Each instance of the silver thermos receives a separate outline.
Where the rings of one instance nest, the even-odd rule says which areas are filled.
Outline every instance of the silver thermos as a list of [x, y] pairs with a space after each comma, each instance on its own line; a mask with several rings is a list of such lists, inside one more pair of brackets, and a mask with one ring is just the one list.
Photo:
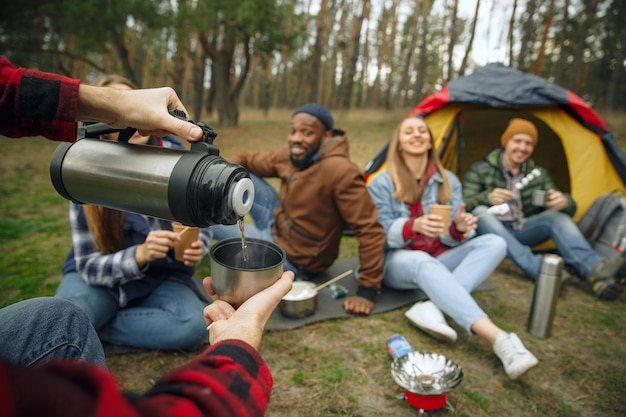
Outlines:
[[539, 274], [535, 284], [534, 293], [531, 309], [528, 322], [528, 331], [535, 336], [545, 338], [550, 336], [553, 321], [555, 313], [557, 300], [560, 292], [561, 280], [561, 275], [563, 268], [563, 260], [559, 255], [548, 254], [543, 256]]
[[[201, 127], [204, 133], [202, 140], [192, 143], [190, 151], [127, 143], [124, 139], [131, 137], [134, 131], [114, 129], [100, 123], [80, 127], [77, 142], [60, 144], [53, 154], [50, 165], [51, 180], [58, 193], [69, 200], [82, 204], [87, 203], [124, 211], [128, 211], [179, 222], [189, 226], [206, 227], [213, 224], [234, 224], [250, 211], [254, 198], [254, 187], [247, 171], [241, 166], [229, 163], [219, 156], [219, 150], [212, 142], [216, 134], [207, 124], [191, 122]], [[118, 142], [99, 139], [102, 134], [121, 131]], [[182, 112], [175, 114], [178, 118]]]

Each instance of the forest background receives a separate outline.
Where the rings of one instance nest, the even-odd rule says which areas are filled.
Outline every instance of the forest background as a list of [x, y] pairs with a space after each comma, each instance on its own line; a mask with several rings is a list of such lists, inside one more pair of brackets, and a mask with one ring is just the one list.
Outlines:
[[309, 101], [344, 110], [367, 108], [393, 110], [417, 104], [422, 98], [439, 90], [447, 81], [472, 72], [476, 67], [495, 61], [541, 76], [574, 92], [596, 108], [610, 110], [626, 108], [625, 54], [626, 50], [626, 3], [622, 0], [237, 0], [81, 0], [25, 0], [0, 3], [0, 52], [19, 66], [52, 71], [91, 82], [101, 73], [121, 73], [141, 87], [172, 86], [186, 104], [191, 118], [197, 120], [216, 113], [219, 127], [237, 126], [241, 109], [292, 108]]

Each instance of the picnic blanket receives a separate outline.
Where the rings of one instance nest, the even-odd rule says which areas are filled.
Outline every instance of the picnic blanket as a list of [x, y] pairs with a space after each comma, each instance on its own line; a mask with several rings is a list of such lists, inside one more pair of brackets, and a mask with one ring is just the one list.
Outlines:
[[[285, 330], [294, 329], [309, 324], [325, 320], [341, 318], [362, 317], [346, 313], [342, 305], [345, 297], [334, 299], [325, 287], [318, 294], [318, 303], [315, 313], [307, 317], [295, 319], [286, 317], [280, 313], [278, 307], [273, 313], [267, 325], [265, 330]], [[383, 286], [380, 293], [377, 297], [372, 314], [379, 314], [400, 308], [429, 298], [420, 290], [405, 290], [399, 291]], [[312, 281], [321, 284], [351, 269], [357, 272], [358, 266], [358, 257], [338, 259], [326, 272], [317, 275]], [[355, 295], [358, 287], [354, 274], [350, 274], [336, 283], [347, 289], [347, 296]], [[495, 286], [485, 280], [475, 291], [494, 290]]]
[[[331, 292], [324, 288], [318, 293], [318, 303], [315, 313], [307, 317], [295, 319], [287, 317], [281, 314], [278, 307], [272, 314], [265, 330], [288, 330], [298, 328], [305, 325], [327, 320], [342, 318], [362, 317], [346, 313], [342, 305], [344, 299], [348, 296], [355, 295], [358, 287], [354, 274], [350, 274], [336, 282], [336, 283], [347, 289], [346, 297], [332, 298]], [[372, 314], [379, 314], [407, 306], [419, 301], [427, 300], [429, 298], [420, 290], [405, 290], [399, 291], [383, 286], [380, 293], [377, 297], [374, 309]], [[353, 257], [338, 260], [326, 271], [315, 276], [311, 281], [321, 284], [349, 270], [358, 271], [358, 257]], [[104, 343], [105, 352], [107, 356], [138, 352], [143, 349], [124, 346], [115, 346]], [[485, 280], [475, 291], [486, 291], [495, 289], [494, 285]], [[202, 278], [197, 278], [197, 282], [200, 289], [204, 292], [201, 282]]]

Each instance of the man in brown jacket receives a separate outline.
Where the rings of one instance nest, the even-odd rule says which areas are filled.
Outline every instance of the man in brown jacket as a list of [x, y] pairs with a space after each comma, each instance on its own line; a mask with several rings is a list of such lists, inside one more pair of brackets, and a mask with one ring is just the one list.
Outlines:
[[[251, 213], [255, 226], [245, 225], [245, 236], [273, 241], [285, 250], [287, 257], [285, 268], [292, 270], [300, 277], [324, 271], [336, 260], [342, 235], [346, 227], [353, 231], [359, 243], [358, 291], [356, 295], [347, 298], [342, 305], [348, 313], [368, 315], [371, 311], [382, 281], [383, 247], [385, 240], [385, 234], [377, 218], [377, 209], [368, 193], [362, 171], [349, 159], [348, 144], [346, 133], [334, 127], [333, 118], [328, 110], [319, 104], [309, 103], [295, 110], [291, 119], [287, 147], [272, 151], [254, 152], [241, 152], [228, 160], [233, 163], [242, 165], [250, 172], [255, 188], [255, 199]], [[215, 240], [241, 236], [237, 225], [231, 226], [215, 225], [213, 229]], [[278, 177], [281, 181], [279, 193], [261, 177]]]

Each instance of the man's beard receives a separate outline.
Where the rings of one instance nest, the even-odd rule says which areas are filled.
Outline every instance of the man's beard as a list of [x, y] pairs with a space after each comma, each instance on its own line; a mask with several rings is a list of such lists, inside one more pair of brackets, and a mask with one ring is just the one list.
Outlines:
[[308, 153], [302, 158], [297, 159], [290, 155], [290, 160], [293, 166], [301, 170], [308, 168], [318, 157], [318, 152], [320, 147], [321, 141], [319, 141], [316, 147], [313, 151]]

